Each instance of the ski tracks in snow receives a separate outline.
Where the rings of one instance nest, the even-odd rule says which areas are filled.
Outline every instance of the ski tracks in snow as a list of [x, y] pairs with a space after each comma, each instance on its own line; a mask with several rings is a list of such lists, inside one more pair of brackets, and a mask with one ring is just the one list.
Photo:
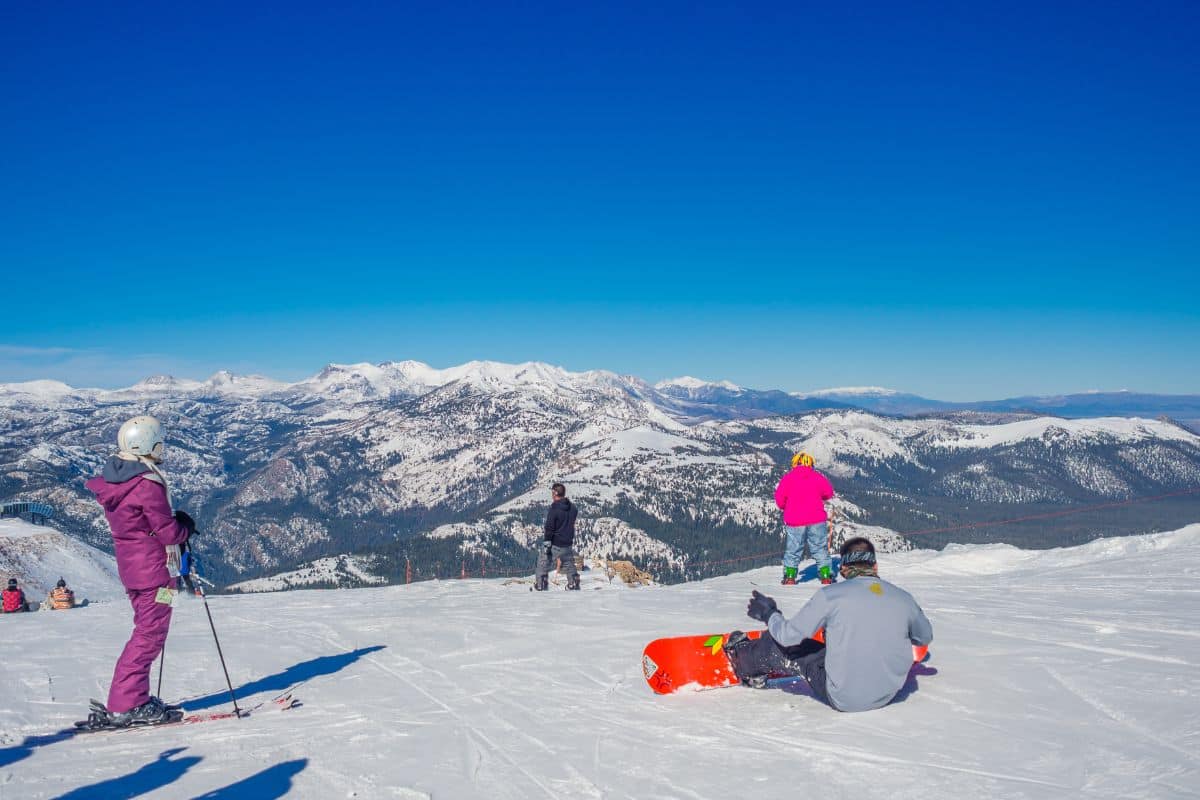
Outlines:
[[1100, 698], [1078, 686], [1059, 671], [1048, 665], [1043, 665], [1043, 669], [1060, 685], [1071, 694], [1106, 718], [1155, 745], [1171, 750], [1195, 765], [1200, 766], [1200, 757], [1194, 751], [1179, 746], [1173, 742], [1160, 736], [1132, 720], [1125, 714], [1104, 703]]
[[[569, 776], [561, 782], [569, 785], [556, 789], [522, 764], [469, 717], [471, 712], [461, 711], [423, 685], [409, 677], [409, 673], [436, 677], [448, 685], [462, 685], [461, 681], [456, 682], [430, 665], [417, 662], [396, 652], [393, 645], [387, 650], [365, 654], [362, 660], [376, 669], [401, 682], [454, 719], [464, 732], [466, 748], [463, 754], [465, 771], [471, 782], [492, 796], [497, 796], [505, 782], [501, 780], [480, 783], [480, 773], [490, 756], [507, 764], [531, 785], [548, 797], [556, 798], [565, 790], [573, 796], [600, 798], [602, 794], [596, 785], [567, 765]], [[353, 649], [331, 625], [313, 621], [324, 633], [308, 631], [290, 631], [318, 641], [337, 649], [348, 651]], [[531, 742], [545, 753], [548, 760], [554, 757], [556, 751], [543, 741], [493, 716], [494, 720], [501, 723], [506, 735], [516, 735]], [[242, 621], [280, 630], [271, 623], [238, 617]], [[385, 663], [385, 658], [398, 662], [404, 669]], [[529, 792], [519, 791], [514, 796], [527, 797]]]

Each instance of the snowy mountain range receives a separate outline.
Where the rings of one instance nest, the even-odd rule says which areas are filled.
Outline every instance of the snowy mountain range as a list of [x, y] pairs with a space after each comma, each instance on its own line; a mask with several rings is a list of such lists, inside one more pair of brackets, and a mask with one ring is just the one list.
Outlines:
[[[860, 525], [874, 525], [893, 550], [911, 546], [886, 530], [917, 531], [982, 523], [1076, 506], [1178, 492], [1200, 485], [1200, 437], [1170, 420], [1111, 417], [1077, 420], [1002, 411], [957, 411], [900, 419], [851, 406], [904, 397], [882, 389], [838, 389], [799, 396], [684, 378], [656, 384], [606, 371], [574, 373], [548, 364], [475, 362], [443, 370], [405, 361], [331, 366], [296, 384], [221, 372], [202, 382], [158, 376], [120, 390], [77, 389], [48, 380], [0, 387], [0, 498], [42, 499], [54, 505], [63, 529], [100, 548], [108, 547], [107, 527], [81, 483], [101, 467], [123, 419], [138, 413], [155, 414], [169, 426], [166, 468], [179, 506], [190, 509], [201, 523], [199, 546], [219, 580], [244, 580], [351, 553], [370, 557], [368, 578], [399, 579], [407, 557], [420, 577], [526, 566], [538, 539], [550, 482], [562, 479], [581, 508], [580, 547], [588, 556], [632, 559], [665, 581], [720, 572], [776, 558], [781, 532], [771, 493], [792, 451], [807, 449], [837, 484], [841, 535]], [[1104, 532], [1175, 527], [1200, 518], [1195, 494], [1156, 503], [1024, 524], [923, 535], [920, 544], [998, 538], [1040, 546], [1086, 541]]]

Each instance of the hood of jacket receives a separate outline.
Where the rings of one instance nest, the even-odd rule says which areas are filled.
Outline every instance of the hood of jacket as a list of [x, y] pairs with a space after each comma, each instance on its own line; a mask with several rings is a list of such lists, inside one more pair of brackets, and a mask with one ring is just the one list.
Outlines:
[[107, 483], [118, 484], [125, 483], [140, 475], [152, 471], [148, 465], [139, 460], [131, 460], [118, 455], [114, 455], [109, 458], [102, 471], [101, 476]]
[[100, 476], [92, 478], [84, 484], [96, 497], [98, 501], [108, 511], [113, 511], [138, 483], [135, 479], [151, 472], [150, 467], [140, 461], [133, 461], [114, 455], [106, 463]]

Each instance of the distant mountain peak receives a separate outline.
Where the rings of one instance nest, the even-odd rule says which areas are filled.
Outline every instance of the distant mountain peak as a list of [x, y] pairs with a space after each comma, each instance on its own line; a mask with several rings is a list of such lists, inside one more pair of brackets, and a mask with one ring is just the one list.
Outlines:
[[681, 377], [665, 380], [655, 384], [655, 388], [661, 390], [675, 387], [690, 390], [695, 390], [709, 388], [718, 388], [733, 392], [743, 391], [743, 387], [726, 380], [713, 382], [699, 379], [689, 376], [681, 376]]
[[864, 397], [881, 397], [894, 396], [900, 394], [899, 390], [875, 386], [854, 386], [850, 387], [839, 387], [823, 389], [813, 391], [792, 393], [795, 397], [805, 397], [845, 396]]
[[156, 374], [148, 377], [129, 387], [126, 391], [132, 392], [155, 391], [173, 391], [178, 390], [187, 391], [202, 387], [202, 382], [189, 379], [180, 379], [168, 374]]

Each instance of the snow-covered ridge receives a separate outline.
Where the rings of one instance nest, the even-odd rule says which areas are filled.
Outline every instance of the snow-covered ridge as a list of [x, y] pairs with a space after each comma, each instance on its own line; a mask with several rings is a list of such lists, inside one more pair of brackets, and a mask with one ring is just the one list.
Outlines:
[[396, 362], [341, 364], [329, 364], [315, 375], [293, 383], [282, 382], [259, 375], [241, 375], [222, 370], [202, 381], [157, 375], [120, 389], [75, 388], [58, 381], [32, 381], [21, 383], [0, 384], [0, 399], [14, 397], [27, 404], [41, 402], [54, 404], [68, 399], [81, 400], [127, 399], [131, 396], [210, 394], [250, 398], [283, 398], [300, 395], [316, 396], [358, 394], [354, 401], [403, 395], [414, 396], [454, 383], [461, 383], [481, 390], [500, 391], [516, 388], [577, 390], [590, 387], [622, 388], [636, 392], [649, 386], [638, 379], [603, 370], [576, 372], [541, 362], [510, 364], [492, 361], [474, 361], [440, 370], [418, 361], [408, 360]]
[[371, 556], [359, 556], [347, 554], [319, 559], [294, 569], [264, 578], [253, 579], [233, 584], [227, 587], [230, 591], [249, 593], [269, 592], [317, 586], [362, 586], [387, 583], [386, 579], [375, 574], [377, 559]]
[[5, 584], [10, 577], [17, 578], [29, 601], [36, 602], [43, 600], [61, 576], [76, 593], [77, 599], [106, 600], [124, 598], [124, 591], [117, 574], [115, 561], [112, 557], [49, 526], [35, 525], [16, 518], [0, 519], [0, 577]]
[[958, 425], [960, 437], [938, 441], [937, 446], [948, 448], [977, 449], [996, 447], [1033, 439], [1041, 439], [1049, 444], [1057, 440], [1104, 436], [1123, 441], [1139, 441], [1154, 438], [1200, 444], [1200, 437], [1170, 422], [1135, 418], [1107, 417], [1088, 419], [1064, 419], [1053, 417], [1039, 417], [1031, 419], [993, 425]]
[[673, 388], [692, 390], [711, 388], [718, 388], [733, 392], [744, 391], [741, 386], [726, 380], [713, 382], [701, 380], [690, 376], [684, 376], [662, 381], [655, 384], [654, 388], [661, 390]]
[[[945, 419], [896, 419], [855, 410], [790, 417], [778, 417], [755, 421], [755, 426], [794, 435], [787, 443], [792, 450], [809, 452], [823, 468], [829, 468], [834, 474], [849, 475], [856, 469], [843, 464], [848, 457], [879, 462], [901, 460], [920, 466], [923, 450], [984, 450], [1040, 440], [1047, 447], [1071, 443], [1078, 444], [1100, 442], [1133, 443], [1156, 439], [1179, 442], [1200, 448], [1200, 436], [1168, 421], [1118, 417], [1071, 420], [1054, 417], [1039, 417], [998, 424], [974, 424]], [[733, 427], [742, 423], [724, 423]]]

